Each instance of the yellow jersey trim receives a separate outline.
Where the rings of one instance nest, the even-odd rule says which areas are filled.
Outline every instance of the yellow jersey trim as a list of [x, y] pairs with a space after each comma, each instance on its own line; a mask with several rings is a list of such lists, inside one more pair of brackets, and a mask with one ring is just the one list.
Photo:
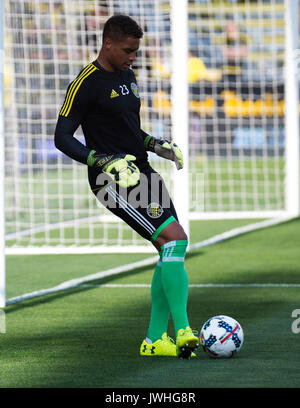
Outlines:
[[72, 107], [72, 106], [75, 96], [83, 81], [93, 72], [98, 69], [98, 68], [93, 65], [94, 64], [89, 64], [75, 80], [74, 80], [69, 89], [66, 96], [65, 101], [62, 108], [61, 107], [60, 115], [67, 117]]

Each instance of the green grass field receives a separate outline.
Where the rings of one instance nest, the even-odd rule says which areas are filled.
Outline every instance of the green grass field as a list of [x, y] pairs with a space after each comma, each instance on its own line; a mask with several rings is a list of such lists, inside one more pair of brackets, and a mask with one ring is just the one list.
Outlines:
[[[194, 252], [187, 256], [186, 263], [190, 286], [188, 309], [191, 326], [200, 329], [203, 323], [211, 316], [222, 313], [236, 318], [244, 328], [245, 340], [242, 350], [232, 359], [214, 360], [199, 349], [197, 357], [191, 360], [180, 360], [169, 357], [148, 358], [139, 356], [139, 346], [146, 333], [150, 310], [150, 287], [130, 287], [131, 284], [151, 284], [152, 268], [145, 268], [118, 275], [74, 289], [9, 306], [5, 309], [6, 317], [6, 334], [0, 332], [0, 387], [47, 387], [149, 388], [257, 387], [261, 388], [300, 387], [300, 334], [292, 333], [292, 311], [300, 308], [300, 287], [193, 287], [194, 284], [208, 283], [217, 284], [278, 284], [283, 283], [300, 284], [300, 218], [280, 225], [250, 233]], [[108, 255], [7, 256], [7, 292], [8, 297], [57, 284], [63, 281], [148, 257], [148, 254]], [[193, 225], [191, 239], [195, 242], [238, 225], [247, 224], [245, 220], [222, 222], [199, 222]], [[173, 327], [170, 321], [169, 334], [174, 336]], [[129, 285], [113, 287], [106, 284]]]

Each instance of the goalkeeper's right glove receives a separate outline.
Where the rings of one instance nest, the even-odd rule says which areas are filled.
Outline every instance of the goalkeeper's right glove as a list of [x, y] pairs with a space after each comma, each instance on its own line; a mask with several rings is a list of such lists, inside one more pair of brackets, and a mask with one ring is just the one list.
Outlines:
[[132, 161], [136, 160], [135, 156], [128, 154], [98, 154], [95, 150], [91, 150], [87, 159], [87, 163], [90, 167], [94, 167], [98, 168], [111, 177], [118, 184], [122, 187], [126, 188], [134, 186], [138, 183], [140, 176], [140, 172], [138, 168]]

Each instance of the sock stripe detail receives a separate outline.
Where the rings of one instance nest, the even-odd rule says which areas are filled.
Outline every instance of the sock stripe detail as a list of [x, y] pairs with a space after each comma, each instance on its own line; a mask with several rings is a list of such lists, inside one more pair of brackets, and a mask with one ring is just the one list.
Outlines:
[[174, 240], [173, 241], [167, 242], [167, 243], [163, 245], [163, 249], [168, 249], [166, 248], [174, 247], [176, 246], [176, 242], [178, 241]]
[[174, 250], [174, 247], [169, 248], [165, 249], [163, 255], [163, 259], [167, 257], [171, 257]]
[[186, 257], [174, 257], [168, 256], [170, 257], [166, 256], [168, 257], [163, 257], [162, 260], [162, 262], [184, 262], [185, 258]]
[[167, 243], [163, 245], [162, 260], [162, 262], [184, 262], [185, 255], [187, 246], [187, 241], [178, 241], [174, 240]]

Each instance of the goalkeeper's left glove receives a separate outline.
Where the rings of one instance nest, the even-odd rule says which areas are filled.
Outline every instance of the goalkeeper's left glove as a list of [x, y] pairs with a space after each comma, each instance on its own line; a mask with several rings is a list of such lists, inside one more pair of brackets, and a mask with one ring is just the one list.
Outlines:
[[87, 159], [87, 163], [90, 167], [94, 167], [98, 168], [108, 175], [118, 184], [122, 187], [126, 188], [134, 186], [138, 184], [140, 176], [140, 172], [137, 166], [132, 162], [136, 160], [136, 157], [132, 155], [128, 154], [98, 154], [95, 150], [91, 150]]
[[174, 161], [178, 170], [183, 168], [183, 156], [181, 151], [179, 147], [174, 142], [170, 142], [164, 139], [157, 139], [152, 136], [147, 136], [144, 143], [146, 150], [154, 152], [159, 156]]

